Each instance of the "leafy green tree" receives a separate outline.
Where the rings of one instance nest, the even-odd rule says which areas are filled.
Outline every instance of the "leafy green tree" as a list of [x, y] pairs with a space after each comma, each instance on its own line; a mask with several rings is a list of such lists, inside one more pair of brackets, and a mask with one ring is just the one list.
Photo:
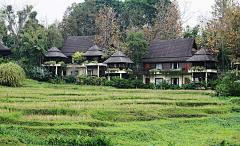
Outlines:
[[22, 10], [15, 12], [15, 11], [12, 6], [13, 5], [7, 5], [6, 7], [5, 5], [2, 11], [3, 12], [3, 16], [8, 25], [7, 28], [7, 29], [11, 36], [13, 41], [14, 46], [14, 50], [15, 50], [19, 47], [19, 43], [21, 31], [23, 29], [25, 24], [29, 17], [32, 10], [33, 6], [29, 5], [26, 5]]
[[21, 35], [22, 39], [22, 45], [19, 51], [20, 51], [21, 59], [22, 60], [24, 64], [28, 65], [29, 67], [38, 65], [40, 66], [43, 60], [44, 55], [46, 54], [47, 48], [47, 34], [43, 27], [38, 27], [37, 30], [36, 30], [31, 27], [28, 28], [30, 29], [24, 30], [23, 29], [23, 34]]
[[65, 40], [67, 36], [77, 36], [96, 35], [97, 33], [97, 29], [95, 25], [95, 20], [97, 17], [97, 12], [95, 0], [85, 0], [85, 2], [76, 4], [77, 3], [73, 3], [71, 7], [68, 7], [64, 14], [62, 22], [59, 27], [60, 27], [60, 32]]
[[[153, 25], [154, 23], [154, 18], [156, 18], [157, 9], [153, 6], [159, 2], [159, 0], [126, 0], [124, 4], [124, 7], [122, 11], [122, 19], [121, 19], [124, 23], [126, 28], [136, 27], [141, 27], [141, 28], [145, 25]], [[168, 3], [171, 1], [167, 0], [163, 0]]]
[[49, 49], [54, 46], [60, 49], [61, 48], [64, 46], [64, 42], [65, 43], [63, 38], [56, 25], [57, 24], [53, 24], [46, 30], [47, 32], [47, 45], [48, 43], [47, 48]]
[[240, 76], [235, 75], [237, 74], [237, 70], [233, 70], [235, 71], [231, 71], [227, 72], [227, 74], [222, 80], [219, 85], [216, 86], [216, 92], [218, 95], [227, 96], [240, 96], [240, 86], [239, 79], [240, 81]]
[[143, 55], [147, 53], [148, 49], [148, 43], [145, 39], [144, 41], [144, 34], [142, 32], [138, 32], [134, 34], [134, 33], [131, 32], [127, 37], [126, 42], [127, 40], [126, 44], [127, 43], [129, 49], [128, 50], [129, 56], [135, 63], [138, 70], [142, 64], [142, 59]]
[[2, 18], [1, 17], [1, 12], [0, 14], [0, 41], [5, 41], [5, 40], [7, 36], [7, 30], [4, 19]]
[[27, 68], [35, 66], [40, 66], [43, 61], [45, 55], [47, 50], [49, 49], [48, 46], [48, 45], [51, 41], [48, 40], [48, 34], [44, 27], [42, 25], [38, 24], [38, 20], [36, 19], [37, 13], [35, 11], [31, 13], [29, 18], [26, 23], [24, 29], [22, 29], [21, 33], [21, 46], [19, 50], [20, 57], [22, 62], [26, 65], [27, 65]]
[[156, 39], [172, 39], [181, 38], [182, 34], [182, 23], [180, 13], [178, 8], [178, 4], [176, 0], [174, 0], [170, 3], [166, 1], [159, 1], [155, 6], [155, 7], [157, 10], [156, 18], [154, 18], [154, 25], [149, 25], [149, 26], [144, 28], [145, 39], [149, 41]]
[[86, 57], [83, 57], [82, 54], [85, 54], [83, 52], [79, 53], [81, 52], [76, 52], [72, 57], [74, 61], [74, 63], [77, 62], [75, 63], [80, 63], [85, 60], [86, 60]]
[[191, 30], [189, 25], [187, 25], [186, 28], [186, 32], [184, 34], [184, 38], [196, 38], [197, 37], [199, 32], [199, 27], [201, 26], [197, 25], [192, 29]]

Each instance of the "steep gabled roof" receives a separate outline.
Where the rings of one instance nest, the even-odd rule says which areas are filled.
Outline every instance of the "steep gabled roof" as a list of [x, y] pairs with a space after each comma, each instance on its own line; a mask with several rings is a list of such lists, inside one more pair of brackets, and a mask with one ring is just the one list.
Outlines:
[[11, 48], [10, 50], [7, 46], [3, 45], [0, 41], [0, 54], [4, 56], [12, 54]]
[[3, 45], [0, 41], [0, 50], [3, 51], [10, 51], [12, 50], [7, 47], [8, 46]]
[[69, 58], [63, 54], [58, 48], [54, 47], [53, 47], [47, 51], [47, 55], [45, 57], [61, 58]]
[[203, 48], [200, 49], [200, 50], [195, 53], [192, 57], [186, 60], [186, 61], [190, 62], [199, 61], [215, 61], [213, 62], [217, 61], [218, 63], [218, 60], [216, 59], [208, 52]]
[[103, 50], [102, 52], [102, 48], [101, 50], [97, 45], [92, 46], [87, 52], [86, 52], [81, 56], [100, 56], [104, 55]]
[[172, 62], [179, 61], [185, 61], [190, 57], [192, 56], [192, 51], [191, 53], [192, 48], [197, 48], [194, 38], [187, 38], [185, 39], [179, 39], [161, 40], [152, 40], [150, 43], [149, 49], [147, 54], [143, 56], [143, 62], [169, 62], [174, 61]]
[[85, 54], [86, 50], [87, 52], [89, 48], [93, 46], [93, 41], [91, 41], [95, 39], [95, 36], [68, 36], [65, 43], [64, 47], [61, 49], [62, 53], [66, 55], [67, 56], [71, 56], [75, 54], [77, 52], [84, 52]]
[[103, 62], [104, 63], [106, 64], [111, 63], [132, 63], [130, 64], [134, 63], [134, 62], [130, 60], [130, 59], [125, 56], [127, 55], [124, 55], [121, 51], [117, 51], [117, 52], [113, 54], [110, 58]]

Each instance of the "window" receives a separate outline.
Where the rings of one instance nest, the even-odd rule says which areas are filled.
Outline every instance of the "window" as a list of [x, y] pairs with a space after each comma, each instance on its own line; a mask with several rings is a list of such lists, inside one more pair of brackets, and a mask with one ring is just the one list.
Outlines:
[[91, 70], [87, 70], [87, 75], [92, 75], [92, 71]]
[[77, 76], [78, 75], [78, 71], [71, 71], [71, 75], [73, 76]]
[[178, 85], [179, 83], [179, 79], [177, 78], [171, 78], [171, 84], [174, 85]]
[[173, 62], [175, 63], [172, 63], [171, 69], [178, 69], [179, 67], [179, 63]]
[[157, 63], [156, 65], [156, 69], [162, 69], [162, 63]]
[[161, 78], [156, 78], [155, 80], [155, 84], [158, 85], [161, 83], [162, 83], [163, 79]]

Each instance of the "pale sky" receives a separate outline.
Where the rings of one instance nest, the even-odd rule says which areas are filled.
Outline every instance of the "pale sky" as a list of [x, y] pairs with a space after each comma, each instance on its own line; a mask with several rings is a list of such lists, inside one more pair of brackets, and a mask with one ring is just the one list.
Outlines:
[[[70, 5], [75, 2], [78, 3], [84, 2], [84, 0], [0, 0], [0, 5], [7, 4], [11, 4], [15, 6], [16, 7], [20, 7], [25, 4], [30, 4], [34, 5], [34, 10], [38, 12], [37, 19], [41, 22], [49, 25], [55, 22], [55, 20], [61, 21], [63, 16], [63, 14], [68, 6], [72, 6]], [[198, 16], [202, 15], [206, 17], [210, 17], [211, 6], [214, 4], [214, 0], [177, 0], [179, 4], [181, 12], [185, 8], [189, 8], [187, 16], [191, 15], [191, 19], [186, 23], [185, 22], [184, 26], [189, 25], [193, 28], [197, 23], [198, 25]], [[185, 5], [184, 1], [186, 1], [189, 5]]]

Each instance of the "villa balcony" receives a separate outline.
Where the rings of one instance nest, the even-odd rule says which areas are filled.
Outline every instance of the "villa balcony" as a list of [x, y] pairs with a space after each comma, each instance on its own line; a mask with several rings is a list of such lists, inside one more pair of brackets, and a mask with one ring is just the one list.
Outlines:
[[217, 67], [213, 66], [205, 66], [207, 67], [199, 66], [193, 66], [188, 69], [188, 73], [196, 73], [200, 72], [213, 73], [217, 73]]

